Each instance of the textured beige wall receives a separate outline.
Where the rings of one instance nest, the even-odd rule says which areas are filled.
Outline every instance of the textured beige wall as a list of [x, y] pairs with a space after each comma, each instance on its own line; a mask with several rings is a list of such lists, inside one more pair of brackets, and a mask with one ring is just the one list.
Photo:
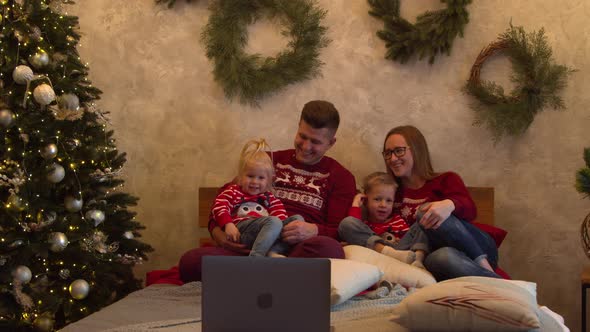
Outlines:
[[[231, 178], [239, 149], [246, 139], [259, 136], [267, 137], [275, 149], [291, 147], [299, 112], [305, 102], [312, 99], [326, 99], [334, 102], [341, 112], [342, 122], [337, 144], [330, 152], [359, 178], [371, 171], [384, 168], [379, 153], [384, 135], [392, 126], [412, 123], [423, 131], [429, 142], [436, 170], [457, 170], [470, 186], [495, 186], [497, 224], [510, 232], [501, 249], [501, 265], [515, 278], [538, 282], [539, 302], [563, 314], [573, 332], [579, 329], [580, 303], [579, 272], [588, 262], [580, 247], [579, 224], [590, 209], [590, 201], [582, 199], [574, 188], [574, 172], [583, 165], [582, 149], [590, 144], [587, 131], [590, 121], [587, 72], [590, 68], [586, 60], [590, 55], [590, 2], [585, 0], [552, 0], [518, 1], [498, 0], [475, 1], [469, 8], [471, 19], [463, 39], [456, 40], [451, 56], [439, 58], [433, 66], [421, 61], [402, 65], [384, 59], [384, 44], [374, 35], [382, 24], [368, 15], [368, 4], [363, 0], [322, 0], [318, 2], [329, 12], [325, 20], [332, 43], [322, 54], [323, 77], [290, 87], [263, 101], [259, 110], [225, 100], [221, 88], [212, 80], [211, 65], [204, 54], [198, 35], [208, 19], [207, 1], [180, 2], [171, 11], [151, 0], [81, 0], [69, 10], [80, 17], [82, 34], [81, 56], [90, 64], [92, 81], [105, 92], [99, 106], [110, 112], [119, 148], [129, 154], [125, 175], [127, 181], [126, 190], [141, 197], [138, 217], [147, 227], [143, 238], [156, 248], [149, 262], [137, 269], [139, 275], [150, 269], [164, 269], [173, 266], [184, 251], [195, 246], [200, 235], [197, 226], [197, 187], [218, 185]], [[473, 113], [468, 106], [470, 100], [460, 90], [479, 51], [507, 28], [510, 21], [531, 31], [544, 27], [557, 61], [579, 69], [563, 93], [567, 109], [564, 113], [548, 110], [539, 114], [526, 134], [518, 139], [506, 139], [495, 146], [487, 129], [472, 127]], [[250, 50], [270, 54], [280, 50], [285, 41], [269, 29], [273, 23], [263, 22], [251, 27]], [[490, 62], [484, 71], [484, 77], [502, 83], [509, 89], [510, 70], [506, 59], [500, 58]], [[442, 7], [438, 0], [402, 1], [402, 15], [411, 18], [425, 10]]]

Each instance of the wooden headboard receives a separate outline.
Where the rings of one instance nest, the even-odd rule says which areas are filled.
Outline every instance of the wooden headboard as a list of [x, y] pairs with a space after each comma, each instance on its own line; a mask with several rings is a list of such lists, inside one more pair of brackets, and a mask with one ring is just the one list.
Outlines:
[[[477, 218], [475, 221], [483, 224], [494, 225], [494, 187], [467, 187], [477, 207]], [[208, 234], [208, 220], [212, 203], [218, 192], [219, 188], [217, 187], [199, 187], [199, 201], [198, 205], [199, 211], [199, 226], [203, 228], [202, 234]], [[200, 246], [214, 243], [211, 238], [207, 236], [200, 239]]]

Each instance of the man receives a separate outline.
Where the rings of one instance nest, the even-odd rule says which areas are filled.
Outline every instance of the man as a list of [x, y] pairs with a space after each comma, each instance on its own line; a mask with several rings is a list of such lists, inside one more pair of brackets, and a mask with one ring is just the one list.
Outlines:
[[[279, 151], [271, 153], [276, 174], [274, 186], [276, 195], [283, 203], [288, 215], [301, 215], [304, 220], [295, 220], [284, 226], [281, 235], [282, 240], [293, 246], [288, 257], [317, 257], [344, 258], [343, 250], [337, 239], [337, 231], [340, 221], [345, 217], [356, 193], [356, 187], [353, 175], [335, 160], [324, 155], [336, 142], [335, 135], [339, 125], [339, 114], [333, 104], [326, 101], [309, 101], [303, 108], [294, 142], [294, 149]], [[249, 250], [242, 244], [227, 240], [225, 232], [211, 219], [208, 228], [219, 247], [195, 248], [184, 254], [179, 263], [180, 278], [185, 282], [199, 280], [201, 276], [201, 257], [209, 255], [240, 255], [247, 254]]]

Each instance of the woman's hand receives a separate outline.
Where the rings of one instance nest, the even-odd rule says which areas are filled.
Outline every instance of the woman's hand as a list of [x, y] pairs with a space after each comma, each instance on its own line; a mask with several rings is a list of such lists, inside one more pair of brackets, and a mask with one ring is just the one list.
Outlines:
[[358, 193], [360, 194], [356, 194], [353, 200], [352, 206], [355, 207], [360, 207], [363, 203], [363, 201], [366, 197], [366, 195], [362, 193]]
[[422, 226], [426, 229], [437, 229], [451, 214], [454, 210], [455, 206], [452, 200], [446, 199], [445, 200], [428, 203], [422, 205], [419, 209], [423, 214], [419, 221]]
[[238, 242], [235, 242], [228, 240], [226, 233], [219, 227], [216, 226], [211, 232], [212, 238], [214, 239], [218, 246], [231, 251], [242, 254], [249, 254], [250, 250], [245, 245]]

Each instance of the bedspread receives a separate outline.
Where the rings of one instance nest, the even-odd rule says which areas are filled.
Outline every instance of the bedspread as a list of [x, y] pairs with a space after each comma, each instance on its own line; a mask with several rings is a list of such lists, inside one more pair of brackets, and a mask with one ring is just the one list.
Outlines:
[[[125, 298], [79, 321], [65, 327], [62, 331], [67, 332], [79, 331], [90, 332], [98, 331], [119, 332], [168, 332], [201, 331], [200, 319], [201, 311], [201, 282], [192, 282], [181, 286], [163, 285], [154, 285], [132, 293]], [[334, 332], [350, 332], [364, 330], [390, 332], [408, 332], [408, 330], [388, 320], [389, 311], [409, 294], [403, 287], [396, 286], [387, 297], [376, 299], [368, 299], [362, 296], [358, 296], [331, 308], [331, 324]], [[570, 331], [563, 325], [563, 318], [545, 307], [541, 307], [541, 319], [542, 327], [531, 331], [542, 332]]]

